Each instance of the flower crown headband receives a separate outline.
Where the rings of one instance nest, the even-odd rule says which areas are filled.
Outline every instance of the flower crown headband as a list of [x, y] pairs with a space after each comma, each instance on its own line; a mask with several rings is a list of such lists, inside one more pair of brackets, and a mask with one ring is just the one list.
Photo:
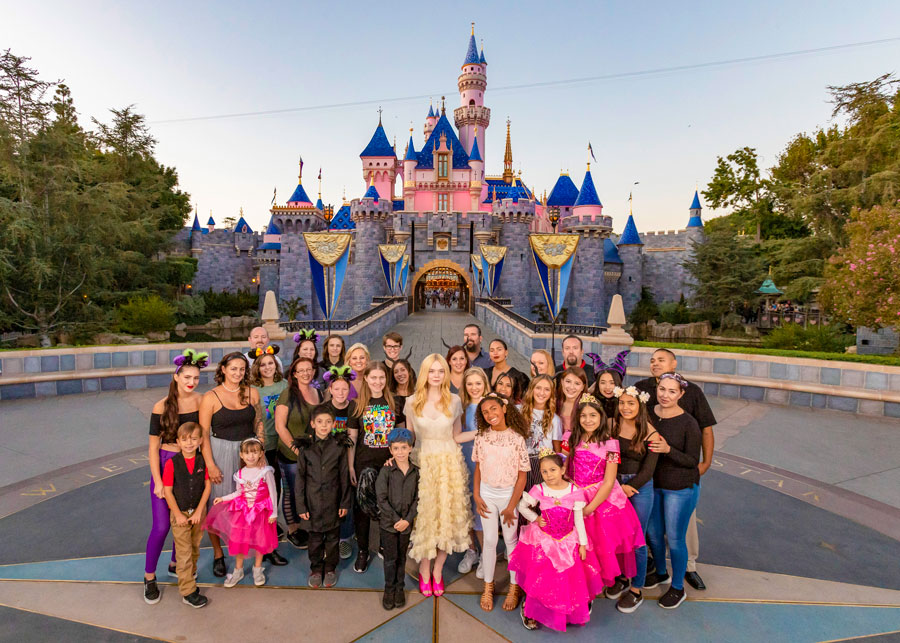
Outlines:
[[202, 352], [197, 352], [192, 349], [185, 349], [182, 354], [174, 358], [173, 363], [176, 367], [176, 375], [184, 366], [194, 366], [200, 369], [205, 368], [209, 363], [209, 357], [208, 353]]
[[351, 382], [357, 378], [357, 373], [348, 365], [344, 365], [342, 366], [330, 366], [325, 372], [322, 377], [323, 380], [328, 386], [335, 381], [341, 379]]
[[318, 343], [318, 335], [316, 331], [312, 329], [302, 329], [293, 336], [293, 340], [296, 344], [300, 344], [303, 341], [307, 340], [311, 340], [315, 343]]
[[275, 356], [280, 350], [280, 346], [276, 345], [269, 345], [263, 348], [258, 348], [252, 349], [248, 351], [247, 355], [250, 359], [255, 360], [265, 355], [270, 355]]
[[626, 388], [618, 387], [619, 386], [614, 387], [613, 392], [614, 397], [619, 398], [624, 394], [637, 398], [641, 402], [645, 404], [650, 400], [650, 394], [639, 390], [633, 385]]

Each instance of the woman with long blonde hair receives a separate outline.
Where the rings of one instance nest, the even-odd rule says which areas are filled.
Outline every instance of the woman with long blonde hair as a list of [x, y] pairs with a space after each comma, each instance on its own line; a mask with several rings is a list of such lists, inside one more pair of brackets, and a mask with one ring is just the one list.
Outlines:
[[556, 404], [555, 383], [550, 375], [538, 375], [531, 381], [521, 406], [522, 414], [530, 426], [530, 433], [526, 443], [531, 469], [526, 485], [527, 490], [542, 482], [539, 453], [544, 450], [551, 449], [555, 452], [561, 452], [562, 436], [562, 421], [555, 412]]
[[469, 532], [472, 522], [467, 479], [467, 470], [456, 438], [462, 433], [462, 406], [458, 396], [450, 392], [450, 369], [446, 360], [440, 354], [432, 354], [423, 359], [413, 396], [407, 399], [405, 410], [407, 426], [416, 436], [416, 452], [419, 468], [418, 513], [411, 538], [413, 543], [409, 555], [419, 562], [420, 590], [424, 596], [440, 596], [444, 594], [443, 566], [449, 553], [464, 552], [469, 548]]

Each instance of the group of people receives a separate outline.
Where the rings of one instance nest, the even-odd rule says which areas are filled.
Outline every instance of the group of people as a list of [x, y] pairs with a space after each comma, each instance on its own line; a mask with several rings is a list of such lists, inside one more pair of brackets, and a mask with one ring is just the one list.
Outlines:
[[[208, 602], [196, 585], [198, 546], [206, 530], [214, 551], [212, 572], [231, 588], [244, 577], [244, 558], [253, 555], [252, 578], [255, 585], [266, 584], [264, 564], [289, 564], [277, 551], [281, 539], [309, 553], [309, 587], [335, 587], [339, 560], [356, 555], [352, 571], [365, 573], [374, 555], [384, 558], [384, 609], [406, 605], [404, 583], [407, 556], [418, 562], [419, 591], [426, 597], [444, 594], [444, 567], [449, 554], [462, 553], [458, 572], [472, 572], [485, 583], [479, 605], [486, 611], [494, 609], [498, 548], [502, 537], [510, 580], [501, 609], [519, 610], [526, 629], [586, 624], [596, 597], [613, 598], [620, 613], [632, 613], [643, 603], [643, 590], [669, 584], [657, 603], [663, 608], [676, 609], [685, 598], [684, 582], [706, 589], [694, 566], [698, 547], [695, 512], [702, 476], [712, 463], [714, 417], [700, 388], [676, 372], [676, 356], [664, 348], [652, 353], [650, 377], [626, 387], [626, 350], [607, 365], [595, 354], [584, 355], [580, 338], [571, 335], [563, 340], [563, 363], [557, 367], [546, 350], [534, 351], [528, 375], [509, 365], [507, 343], [495, 338], [484, 352], [480, 327], [466, 326], [462, 343], [424, 358], [417, 373], [402, 354], [403, 338], [394, 331], [383, 336], [384, 361], [372, 360], [367, 346], [358, 343], [346, 348], [340, 335], [319, 339], [314, 330], [297, 333], [292, 358], [286, 369], [263, 328], [252, 330], [249, 351], [226, 354], [216, 367], [214, 388], [201, 396], [195, 389], [209, 356], [188, 350], [178, 357], [167, 396], [154, 406], [150, 426], [151, 505], [153, 520], [145, 561], [144, 600], [152, 605], [161, 599], [155, 573], [166, 536], [171, 529], [175, 544], [169, 567], [185, 603], [200, 608]], [[234, 561], [229, 571], [222, 543]]]

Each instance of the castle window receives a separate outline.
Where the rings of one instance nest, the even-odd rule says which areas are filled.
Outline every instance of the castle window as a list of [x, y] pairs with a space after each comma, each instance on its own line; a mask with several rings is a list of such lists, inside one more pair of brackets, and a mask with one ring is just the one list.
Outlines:
[[448, 154], [438, 154], [438, 179], [448, 179]]
[[475, 104], [475, 103], [474, 99], [470, 99], [469, 104], [470, 106], [474, 106]]
[[437, 196], [438, 204], [437, 210], [440, 212], [447, 212], [449, 209], [449, 201], [448, 194], [444, 193]]

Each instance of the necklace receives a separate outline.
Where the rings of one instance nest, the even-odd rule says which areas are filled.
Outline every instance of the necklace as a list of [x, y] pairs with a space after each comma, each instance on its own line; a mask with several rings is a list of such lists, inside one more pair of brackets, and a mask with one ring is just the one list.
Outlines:
[[228, 386], [223, 383], [222, 386], [226, 391], [234, 393], [238, 392], [240, 390], [240, 386], [237, 387], [239, 388], [233, 389], [228, 388]]

